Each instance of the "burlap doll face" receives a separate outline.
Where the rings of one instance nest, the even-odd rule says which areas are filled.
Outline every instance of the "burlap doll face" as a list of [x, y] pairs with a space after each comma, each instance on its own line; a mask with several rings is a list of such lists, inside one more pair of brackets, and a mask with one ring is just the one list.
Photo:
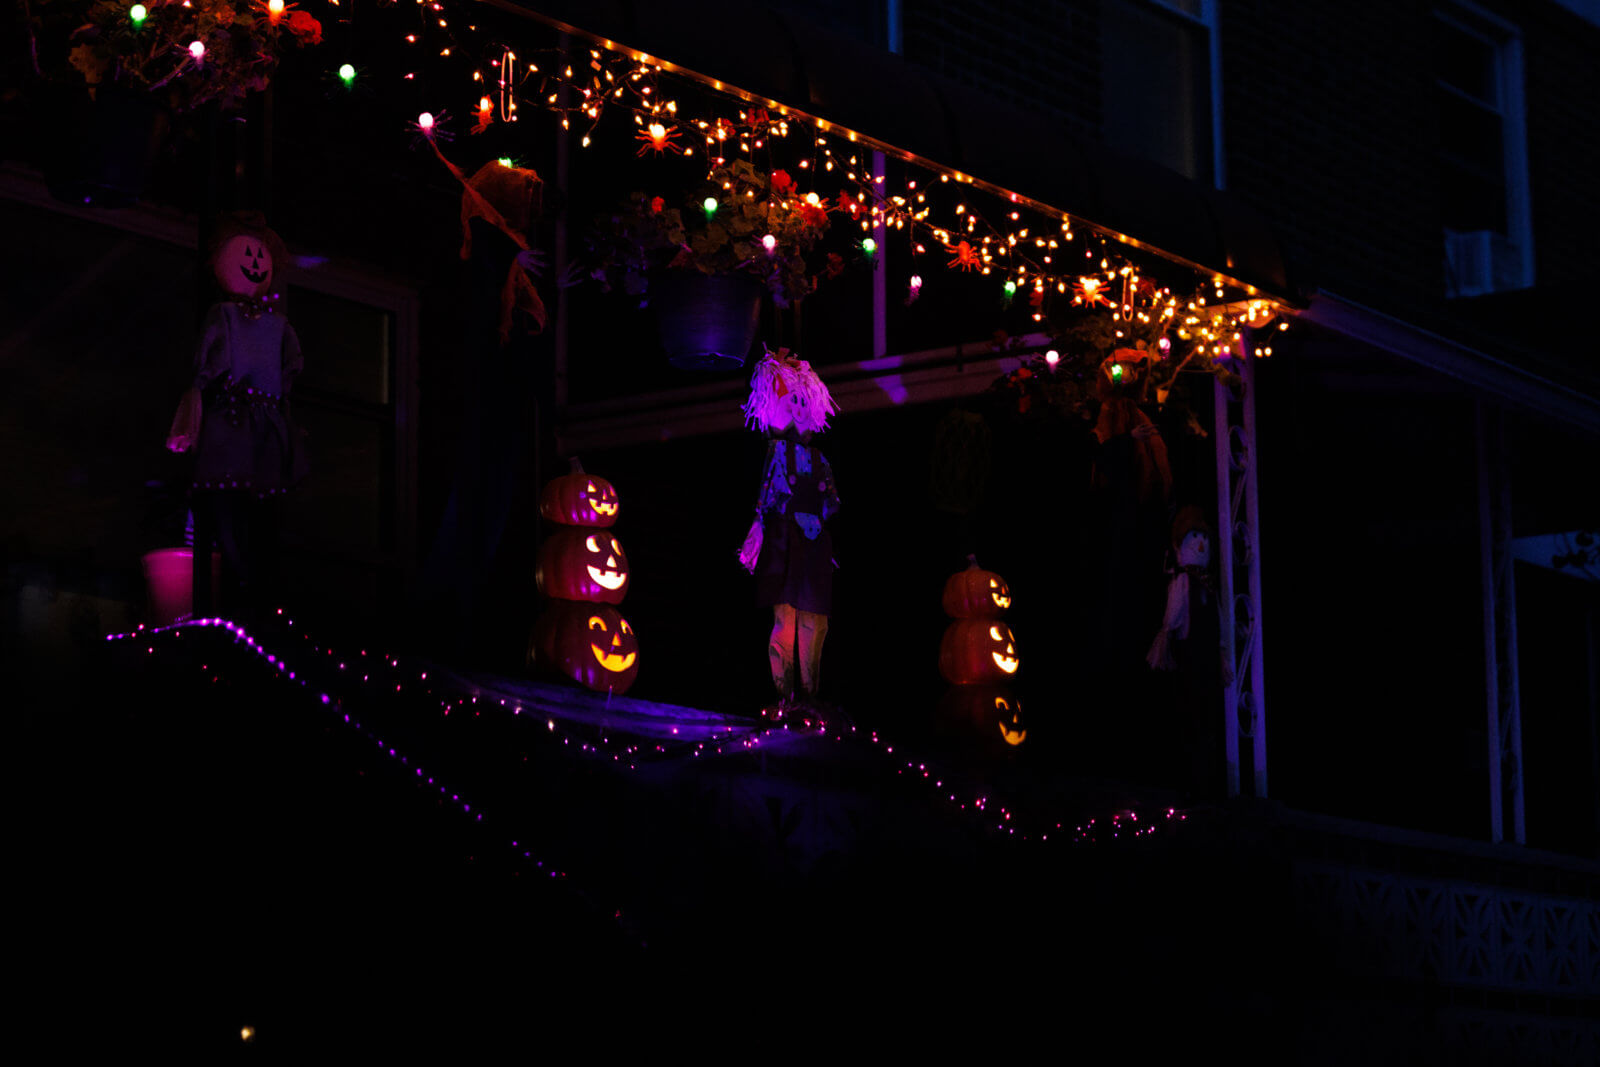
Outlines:
[[1186, 567], [1205, 567], [1209, 565], [1210, 555], [1209, 537], [1206, 531], [1197, 529], [1186, 533], [1177, 550], [1178, 565]]
[[271, 253], [265, 241], [251, 235], [236, 235], [222, 244], [213, 261], [214, 274], [223, 289], [237, 296], [258, 297], [266, 293], [271, 285], [274, 266]]

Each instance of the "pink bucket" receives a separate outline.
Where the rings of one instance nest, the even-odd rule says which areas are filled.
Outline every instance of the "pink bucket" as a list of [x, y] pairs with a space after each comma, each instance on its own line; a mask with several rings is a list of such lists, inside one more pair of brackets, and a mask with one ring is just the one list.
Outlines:
[[[193, 549], [184, 547], [160, 549], [144, 554], [143, 561], [150, 602], [150, 624], [156, 626], [172, 625], [184, 616], [192, 614]], [[220, 584], [221, 553], [212, 553], [212, 587], [214, 595]]]

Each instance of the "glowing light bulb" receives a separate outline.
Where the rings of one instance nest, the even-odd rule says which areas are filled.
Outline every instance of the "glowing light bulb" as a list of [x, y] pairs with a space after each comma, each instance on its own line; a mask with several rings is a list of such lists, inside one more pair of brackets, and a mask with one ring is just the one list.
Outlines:
[[1007, 298], [1013, 297], [1017, 290], [1016, 282], [1008, 279], [1004, 284], [1004, 291]]
[[865, 254], [869, 256], [874, 255], [877, 249], [877, 243], [872, 237], [862, 239], [861, 246]]
[[707, 197], [703, 202], [703, 208], [707, 216], [709, 217], [715, 214], [718, 207], [718, 201], [713, 197]]
[[1054, 367], [1060, 362], [1060, 353], [1056, 350], [1052, 349], [1045, 353], [1045, 360], [1049, 366]]
[[192, 58], [197, 62], [201, 61], [206, 51], [204, 43], [199, 40], [195, 40], [188, 46], [188, 50]]
[[1123, 379], [1125, 371], [1122, 364], [1116, 362], [1111, 369], [1111, 377], [1113, 381], [1119, 382]]
[[514, 164], [511, 158], [507, 157], [499, 157], [496, 162], [503, 167], [513, 168]]
[[777, 239], [773, 234], [767, 234], [762, 239], [762, 244], [767, 253], [771, 254], [775, 251], [777, 244]]
[[820, 198], [816, 192], [811, 192], [805, 195], [805, 202], [812, 206], [818, 206], [820, 203]]
[[146, 18], [148, 13], [146, 7], [142, 4], [135, 4], [129, 10], [129, 18], [136, 28], [142, 25]]
[[241, 1028], [240, 1034], [241, 1040], [248, 1042], [252, 1040], [255, 1035], [254, 1027], [246, 1026]]
[[347, 87], [351, 85], [356, 75], [356, 71], [352, 64], [344, 63], [338, 69], [338, 75], [341, 80]]
[[419, 115], [417, 126], [426, 134], [430, 135], [434, 125], [434, 118], [430, 112], [424, 112]]
[[285, 5], [284, 0], [268, 0], [267, 7], [270, 20], [275, 23], [280, 19], [284, 11]]
[[923, 284], [923, 280], [920, 275], [912, 275], [909, 282], [911, 288], [919, 291]]

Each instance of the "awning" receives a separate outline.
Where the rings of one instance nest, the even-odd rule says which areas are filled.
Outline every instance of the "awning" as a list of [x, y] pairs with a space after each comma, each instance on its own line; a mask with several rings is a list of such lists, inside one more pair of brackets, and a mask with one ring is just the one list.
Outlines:
[[855, 40], [761, 6], [716, 4], [698, 0], [641, 3], [636, 0], [485, 0], [490, 6], [551, 25], [604, 46], [638, 50], [665, 68], [719, 82], [717, 87], [755, 100], [772, 101], [846, 129], [898, 157], [920, 159], [970, 176], [978, 183], [1070, 215], [1113, 234], [1127, 243], [1224, 278], [1244, 290], [1299, 307], [1305, 302], [1289, 274], [1279, 244], [1264, 219], [1231, 197], [1155, 164], [1115, 154], [1076, 135], [1053, 119], [1025, 113]]

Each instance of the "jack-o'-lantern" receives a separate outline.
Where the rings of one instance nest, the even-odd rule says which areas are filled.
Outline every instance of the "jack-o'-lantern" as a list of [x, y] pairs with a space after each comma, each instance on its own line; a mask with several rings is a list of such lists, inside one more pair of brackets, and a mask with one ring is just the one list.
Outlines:
[[1010, 689], [988, 685], [961, 685], [950, 688], [940, 700], [938, 720], [942, 732], [966, 743], [978, 742], [985, 746], [1012, 749], [1023, 744], [1027, 736], [1021, 702]]
[[1014, 676], [1021, 665], [1013, 633], [1005, 623], [987, 619], [956, 619], [946, 630], [941, 641], [939, 663], [941, 675], [950, 683], [960, 685], [1006, 682]]
[[984, 570], [978, 564], [974, 556], [968, 555], [969, 565], [966, 570], [951, 576], [945, 583], [942, 600], [945, 613], [952, 618], [997, 618], [1011, 606], [1011, 595], [1008, 585], [998, 574]]
[[266, 242], [259, 237], [248, 234], [239, 234], [229, 238], [219, 246], [213, 258], [213, 271], [218, 282], [225, 291], [239, 296], [259, 297], [271, 288], [274, 267], [273, 256]]
[[600, 529], [573, 527], [557, 530], [541, 544], [538, 555], [537, 581], [539, 590], [556, 599], [617, 604], [624, 599], [629, 579], [628, 560], [616, 536]]
[[620, 508], [617, 492], [609, 481], [584, 472], [578, 460], [574, 457], [570, 474], [554, 479], [545, 486], [540, 498], [540, 513], [545, 519], [559, 524], [584, 527], [609, 528], [615, 523]]
[[554, 603], [537, 621], [529, 651], [529, 661], [548, 666], [596, 691], [622, 694], [631, 686], [638, 672], [638, 643], [631, 625], [617, 610], [607, 605], [566, 603]]

